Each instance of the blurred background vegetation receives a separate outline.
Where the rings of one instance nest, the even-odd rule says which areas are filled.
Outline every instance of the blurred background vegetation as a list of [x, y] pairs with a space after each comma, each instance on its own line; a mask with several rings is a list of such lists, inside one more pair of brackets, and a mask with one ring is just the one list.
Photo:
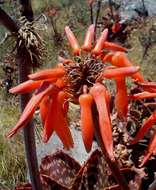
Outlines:
[[[41, 68], [49, 68], [55, 65], [57, 62], [58, 55], [63, 55], [68, 57], [70, 53], [70, 48], [67, 43], [64, 33], [64, 26], [69, 25], [79, 40], [81, 45], [84, 37], [84, 33], [89, 25], [90, 23], [90, 10], [87, 4], [87, 1], [81, 0], [32, 0], [32, 5], [36, 21], [35, 22], [36, 28], [44, 42], [45, 52], [44, 61]], [[14, 126], [19, 116], [18, 101], [18, 97], [8, 93], [5, 88], [0, 88], [0, 108], [1, 106], [0, 115], [0, 189], [11, 189], [15, 187], [15, 184], [26, 181], [26, 167], [24, 157], [24, 151], [21, 139], [21, 135], [18, 135], [10, 140], [5, 139], [5, 135], [9, 128]], [[154, 16], [149, 18], [144, 19], [143, 23], [139, 25], [133, 30], [127, 40], [129, 47], [129, 57], [134, 63], [140, 65], [142, 71], [145, 77], [151, 80], [156, 80], [156, 71], [155, 60], [156, 62], [155, 53], [156, 47], [155, 42], [156, 38], [154, 35], [153, 38], [152, 45], [149, 46], [148, 53], [143, 59], [144, 44], [148, 39], [150, 34], [149, 31], [153, 26], [156, 31], [156, 20]], [[9, 56], [13, 57], [10, 64], [15, 64], [12, 50], [14, 46], [13, 39], [10, 38], [3, 42], [6, 32], [7, 32], [3, 26], [0, 26], [0, 75], [0, 80], [5, 79], [6, 75], [4, 71], [4, 63]], [[13, 19], [19, 19], [20, 15], [19, 9], [19, 5], [17, 1], [6, 0], [1, 6]], [[102, 7], [100, 14], [100, 18], [105, 15], [106, 7], [105, 9], [105, 3]], [[15, 71], [13, 75], [13, 85], [17, 84], [17, 72]], [[52, 15], [48, 15], [50, 10]]]

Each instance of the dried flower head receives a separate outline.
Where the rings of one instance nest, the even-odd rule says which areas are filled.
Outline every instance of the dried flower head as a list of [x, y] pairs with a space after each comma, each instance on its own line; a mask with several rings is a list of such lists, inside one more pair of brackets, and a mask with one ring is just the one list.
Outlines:
[[32, 22], [28, 21], [25, 17], [21, 17], [19, 21], [20, 24], [18, 25], [20, 26], [18, 31], [17, 38], [17, 48], [20, 49], [26, 49], [30, 57], [32, 62], [32, 66], [35, 67], [39, 66], [41, 64], [44, 52], [43, 40], [42, 39], [38, 33], [37, 33], [34, 22]]

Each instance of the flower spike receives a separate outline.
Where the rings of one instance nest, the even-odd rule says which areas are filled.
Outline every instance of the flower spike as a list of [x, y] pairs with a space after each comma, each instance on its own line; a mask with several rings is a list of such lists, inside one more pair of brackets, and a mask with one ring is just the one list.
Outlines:
[[91, 107], [93, 103], [93, 97], [89, 94], [82, 94], [81, 96], [80, 94], [79, 101], [81, 109], [81, 120], [80, 127], [81, 125], [82, 136], [87, 153], [88, 152], [90, 152], [92, 145], [94, 133], [94, 130], [93, 121]]
[[95, 26], [93, 23], [92, 25], [90, 25], [86, 33], [83, 46], [82, 47], [83, 50], [86, 51], [90, 51], [92, 48], [92, 43], [94, 38], [94, 34]]
[[107, 152], [107, 153], [112, 161], [114, 161], [115, 158], [114, 157], [113, 147], [112, 130], [109, 112], [108, 107], [108, 94], [106, 89], [103, 84], [97, 83], [90, 89], [91, 96], [92, 95], [94, 100], [96, 104], [99, 115], [99, 124], [100, 130], [105, 148]]
[[70, 26], [66, 26], [65, 28], [65, 32], [69, 42], [72, 47], [74, 55], [78, 55], [79, 56], [81, 51], [80, 47], [78, 43], [78, 42], [73, 33], [69, 27]]
[[95, 46], [93, 50], [92, 49], [92, 54], [97, 55], [99, 55], [101, 52], [104, 46], [104, 42], [106, 41], [108, 34], [108, 29], [105, 29], [101, 34], [101, 35], [97, 41]]

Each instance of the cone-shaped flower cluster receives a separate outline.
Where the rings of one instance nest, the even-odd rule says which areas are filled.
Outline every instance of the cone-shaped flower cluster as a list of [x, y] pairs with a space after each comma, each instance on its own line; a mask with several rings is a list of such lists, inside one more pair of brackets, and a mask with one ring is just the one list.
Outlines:
[[[115, 99], [115, 103], [116, 109], [120, 118], [124, 119], [127, 117], [128, 107], [128, 101], [127, 90], [125, 81], [125, 77], [130, 76], [134, 79], [140, 82], [145, 81], [139, 71], [139, 67], [135, 67], [128, 59], [125, 53], [127, 50], [119, 45], [107, 41], [108, 30], [106, 29], [102, 32], [96, 43], [94, 45], [94, 25], [91, 25], [87, 30], [82, 48], [79, 44], [73, 33], [67, 25], [65, 28], [65, 32], [68, 40], [72, 48], [74, 56], [79, 58], [78, 61], [73, 61], [75, 60], [59, 57], [59, 62], [55, 68], [41, 71], [29, 75], [29, 80], [15, 87], [10, 90], [11, 93], [26, 93], [34, 91], [33, 95], [26, 107], [15, 127], [6, 135], [11, 138], [18, 130], [27, 125], [27, 123], [31, 120], [36, 109], [39, 108], [43, 126], [43, 141], [46, 143], [55, 131], [67, 149], [73, 147], [73, 141], [71, 133], [68, 127], [68, 122], [67, 118], [68, 106], [69, 101], [80, 104], [81, 110], [81, 127], [84, 144], [87, 151], [91, 150], [94, 133], [94, 125], [93, 121], [92, 104], [96, 105], [98, 113], [100, 133], [106, 150], [111, 159], [114, 160], [112, 130], [109, 107], [110, 101], [110, 95], [107, 89], [101, 81], [106, 78], [116, 80], [117, 91]], [[108, 61], [114, 66], [107, 66], [104, 62]]]

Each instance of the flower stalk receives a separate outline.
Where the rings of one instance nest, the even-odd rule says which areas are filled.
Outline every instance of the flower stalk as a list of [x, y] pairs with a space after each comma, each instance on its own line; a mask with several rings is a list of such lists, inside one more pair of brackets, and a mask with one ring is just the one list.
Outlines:
[[[42, 190], [39, 173], [38, 168], [38, 164], [36, 152], [35, 138], [34, 131], [34, 126], [33, 121], [30, 121], [27, 125], [23, 130], [23, 134], [25, 149], [26, 158], [29, 171], [30, 178], [33, 189], [34, 190]], [[29, 56], [26, 51], [24, 53], [23, 50], [18, 50], [17, 55], [17, 60], [19, 72], [19, 82], [21, 83], [27, 80], [27, 76], [30, 72], [30, 65], [32, 64], [28, 64], [30, 61], [29, 57], [26, 56]], [[21, 95], [20, 96], [20, 107], [22, 113], [24, 109], [28, 102], [30, 98], [30, 94], [23, 94]], [[20, 56], [22, 55], [26, 55], [24, 57]]]

